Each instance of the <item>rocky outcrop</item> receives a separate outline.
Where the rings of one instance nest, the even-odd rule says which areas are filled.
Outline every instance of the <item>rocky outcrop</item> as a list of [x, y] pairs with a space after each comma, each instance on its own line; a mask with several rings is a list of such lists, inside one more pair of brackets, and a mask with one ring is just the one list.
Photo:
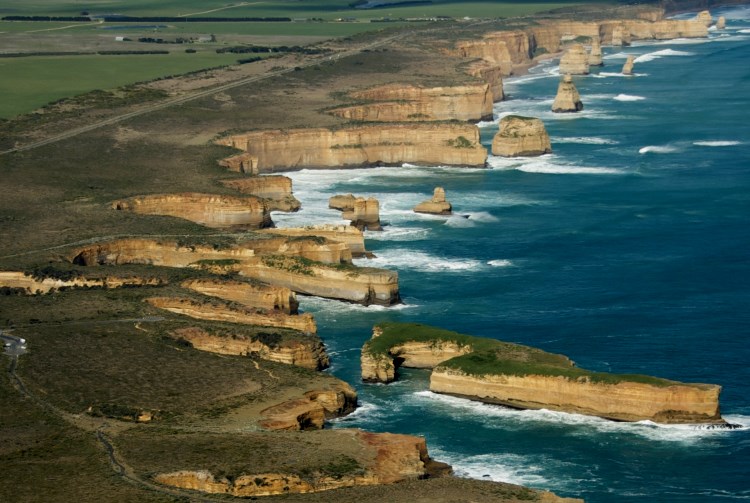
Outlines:
[[593, 381], [587, 378], [572, 379], [566, 376], [497, 374], [493, 375], [471, 375], [456, 369], [438, 367], [433, 371], [430, 381], [430, 389], [435, 392], [465, 397], [489, 403], [495, 403], [522, 409], [548, 409], [596, 416], [621, 421], [634, 421], [649, 420], [660, 423], [706, 423], [725, 424], [720, 416], [718, 402], [720, 387], [713, 385], [685, 385], [678, 383], [664, 386], [633, 382], [606, 383]]
[[63, 289], [76, 288], [102, 288], [109, 289], [127, 286], [162, 286], [166, 281], [155, 278], [121, 277], [110, 276], [99, 278], [87, 278], [83, 276], [79, 276], [68, 279], [40, 276], [35, 276], [19, 271], [0, 271], [0, 288], [6, 288], [21, 291], [26, 295], [45, 294]]
[[391, 84], [349, 93], [350, 97], [355, 100], [366, 101], [367, 103], [336, 108], [327, 112], [349, 120], [379, 122], [434, 121], [446, 120], [476, 121], [492, 117], [492, 107], [495, 96], [488, 82], [453, 86], [426, 87], [404, 84]]
[[724, 16], [720, 16], [717, 20], [716, 25], [715, 23], [716, 29], [721, 30], [725, 29], [726, 25], [726, 20]]
[[[266, 238], [261, 240], [244, 242], [231, 246], [217, 248], [207, 245], [191, 245], [142, 239], [122, 239], [81, 248], [72, 253], [71, 261], [80, 265], [148, 264], [171, 267], [189, 267], [209, 269], [217, 273], [234, 273], [269, 284], [288, 288], [297, 293], [349, 301], [366, 305], [372, 304], [389, 305], [399, 302], [398, 273], [387, 270], [354, 266], [341, 259], [349, 250], [344, 243], [319, 242], [321, 238], [302, 239]], [[306, 257], [306, 255], [328, 256], [331, 260], [327, 262], [320, 262]]]
[[228, 170], [252, 175], [259, 175], [258, 158], [247, 153], [241, 153], [221, 160], [218, 162], [220, 166], [227, 168]]
[[456, 42], [453, 54], [466, 58], [481, 59], [495, 66], [500, 67], [503, 75], [507, 76], [513, 74], [514, 66], [528, 63], [532, 55], [530, 40], [527, 33], [520, 31], [502, 31], [485, 34], [481, 40], [468, 40]]
[[284, 333], [267, 334], [263, 332], [255, 334], [250, 334], [239, 331], [230, 331], [214, 329], [210, 330], [198, 327], [188, 327], [173, 330], [169, 336], [183, 343], [189, 343], [194, 349], [220, 354], [246, 356], [256, 356], [262, 359], [317, 370], [321, 370], [329, 366], [329, 358], [322, 343], [319, 338], [308, 336], [294, 336]]
[[616, 46], [623, 46], [630, 45], [630, 34], [626, 27], [622, 24], [618, 24], [612, 28], [611, 39], [611, 45]]
[[351, 413], [356, 407], [357, 397], [356, 391], [344, 381], [336, 381], [326, 389], [309, 391], [305, 393], [303, 398], [289, 400], [265, 409], [260, 412], [261, 418], [259, 424], [263, 429], [294, 431], [314, 429], [321, 429], [326, 419], [338, 417]]
[[197, 319], [208, 320], [250, 325], [291, 329], [308, 334], [313, 334], [317, 333], [316, 323], [312, 315], [308, 313], [297, 315], [289, 315], [281, 312], [258, 309], [252, 309], [215, 302], [199, 302], [185, 298], [155, 297], [146, 299], [148, 303], [155, 307], [171, 312]]
[[478, 127], [466, 124], [416, 123], [350, 127], [333, 130], [321, 128], [258, 131], [221, 138], [217, 143], [248, 151], [250, 155], [257, 157], [260, 173], [294, 169], [344, 167], [375, 165], [399, 165], [405, 162], [417, 164], [435, 165], [484, 166], [486, 161], [486, 151], [480, 144]]
[[445, 190], [441, 187], [435, 187], [432, 199], [427, 201], [423, 201], [414, 207], [414, 211], [418, 213], [422, 213], [442, 215], [448, 215], [452, 214], [452, 206], [446, 199]]
[[559, 69], [560, 73], [565, 74], [585, 75], [589, 73], [589, 67], [588, 54], [582, 44], [574, 44], [568, 49], [560, 60]]
[[677, 20], [671, 19], [654, 22], [642, 21], [624, 21], [623, 23], [630, 34], [632, 39], [643, 40], [653, 39], [660, 40], [665, 40], [679, 38], [704, 38], [708, 36], [708, 29], [705, 23], [699, 20]]
[[707, 27], [710, 27], [713, 22], [712, 16], [708, 10], [705, 10], [698, 13], [695, 18], [695, 21], [702, 23]]
[[292, 237], [309, 236], [316, 236], [325, 238], [331, 241], [340, 242], [347, 245], [353, 257], [360, 257], [370, 255], [365, 248], [364, 236], [363, 232], [355, 227], [344, 225], [319, 225], [299, 228], [273, 228], [264, 230], [263, 232]]
[[541, 119], [518, 116], [506, 116], [501, 119], [498, 133], [494, 136], [492, 146], [492, 154], [505, 157], [528, 156], [536, 156], [551, 152], [551, 145], [549, 136]]
[[589, 66], [603, 66], [602, 51], [600, 41], [598, 36], [593, 38], [592, 39], [591, 48], [588, 57], [588, 62]]
[[362, 348], [362, 377], [365, 381], [386, 383], [395, 380], [398, 366], [425, 368], [433, 368], [430, 383], [431, 391], [524, 409], [547, 409], [591, 415], [621, 421], [649, 420], [662, 423], [704, 423], [722, 425], [726, 424], [719, 414], [719, 386], [707, 384], [688, 384], [642, 375], [623, 375], [593, 372], [578, 368], [565, 356], [548, 353], [536, 348], [476, 337], [418, 324], [396, 323], [382, 323], [373, 328], [373, 336]]
[[193, 279], [184, 281], [180, 284], [184, 288], [189, 289], [205, 295], [219, 298], [247, 306], [272, 311], [277, 311], [287, 314], [297, 314], [299, 305], [295, 293], [288, 288], [258, 283], [252, 283], [227, 279], [223, 280], [217, 279]]
[[580, 96], [573, 82], [572, 76], [566, 73], [559, 83], [557, 94], [552, 106], [552, 111], [558, 113], [562, 113], [577, 112], [584, 109], [581, 101]]
[[501, 66], [485, 61], [477, 61], [470, 64], [466, 69], [466, 73], [487, 83], [491, 93], [493, 102], [504, 100], [503, 75], [503, 70]]
[[[348, 487], [395, 483], [406, 480], [449, 475], [452, 471], [450, 466], [432, 460], [429, 456], [424, 438], [415, 436], [386, 433], [373, 433], [356, 430], [339, 430], [341, 435], [351, 435], [360, 446], [362, 468], [349, 474], [328, 475], [322, 471], [317, 471], [303, 475], [295, 473], [253, 473], [240, 475], [230, 480], [224, 477], [217, 478], [207, 470], [187, 470], [158, 474], [153, 478], [156, 482], [169, 486], [215, 494], [225, 494], [237, 497], [255, 497], [286, 494], [310, 493]], [[543, 499], [539, 501], [563, 501]]]
[[280, 175], [267, 175], [265, 176], [257, 176], [239, 179], [226, 180], [222, 180], [223, 185], [238, 191], [242, 193], [258, 197], [263, 200], [270, 211], [297, 212], [301, 207], [301, 203], [293, 196], [292, 189], [292, 180], [288, 177]]
[[250, 228], [261, 228], [273, 226], [266, 204], [257, 197], [235, 197], [213, 194], [187, 193], [179, 194], [160, 194], [139, 196], [113, 202], [111, 207], [117, 210], [130, 211], [138, 214], [171, 216], [188, 220], [208, 227], [219, 228], [240, 226]]
[[342, 210], [342, 218], [351, 221], [351, 225], [361, 231], [367, 230], [374, 231], [382, 231], [379, 216], [379, 203], [377, 199], [371, 197], [366, 199], [361, 197], [357, 197], [352, 194], [347, 194], [343, 195], [336, 195], [329, 198], [329, 208]]
[[633, 70], [635, 59], [636, 58], [632, 55], [628, 55], [627, 58], [626, 62], [625, 62], [621, 71], [622, 75], [631, 75], [633, 74]]

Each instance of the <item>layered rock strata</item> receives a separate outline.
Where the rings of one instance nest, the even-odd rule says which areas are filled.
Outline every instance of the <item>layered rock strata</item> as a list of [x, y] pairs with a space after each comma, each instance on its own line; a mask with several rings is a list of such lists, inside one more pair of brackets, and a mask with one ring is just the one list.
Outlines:
[[208, 320], [250, 325], [290, 329], [309, 334], [317, 333], [316, 323], [312, 315], [308, 313], [297, 315], [289, 315], [281, 312], [258, 309], [253, 309], [237, 306], [232, 306], [217, 302], [199, 302], [185, 298], [161, 297], [155, 297], [146, 299], [149, 304], [160, 309], [197, 319]]
[[333, 130], [321, 128], [258, 131], [221, 138], [217, 143], [247, 151], [252, 156], [257, 157], [259, 172], [270, 172], [291, 169], [345, 167], [375, 165], [399, 165], [405, 162], [417, 164], [436, 165], [485, 166], [487, 152], [480, 144], [478, 127], [466, 124], [421, 124], [415, 123], [352, 127]]
[[491, 93], [493, 102], [504, 100], [503, 75], [503, 70], [501, 66], [493, 64], [487, 61], [475, 61], [466, 67], [466, 73], [487, 83]]
[[259, 308], [272, 311], [277, 311], [287, 314], [297, 314], [299, 305], [295, 293], [288, 288], [233, 280], [205, 279], [184, 280], [180, 285], [184, 288], [189, 289], [205, 295], [219, 298], [241, 304], [247, 307]]
[[528, 63], [532, 56], [531, 41], [527, 33], [520, 31], [502, 31], [485, 34], [481, 40], [464, 40], [456, 43], [454, 54], [464, 58], [481, 59], [501, 69], [503, 75], [507, 76], [513, 74], [515, 66]]
[[632, 75], [634, 66], [635, 58], [633, 55], [628, 55], [626, 61], [623, 66], [621, 73], [624, 75]]
[[216, 228], [222, 228], [239, 226], [251, 228], [261, 228], [274, 226], [267, 207], [262, 200], [256, 197], [236, 197], [213, 194], [187, 193], [179, 194], [162, 194], [139, 196], [113, 202], [112, 209], [134, 212], [138, 214], [170, 216], [189, 220], [204, 226]]
[[[255, 497], [286, 494], [310, 493], [348, 487], [395, 483], [406, 480], [449, 475], [451, 471], [450, 466], [433, 461], [429, 456], [424, 439], [420, 437], [388, 433], [372, 433], [356, 430], [341, 430], [339, 434], [347, 434], [353, 436], [361, 446], [362, 456], [369, 460], [360, 472], [338, 476], [333, 476], [318, 472], [304, 476], [294, 473], [252, 473], [240, 475], [232, 480], [225, 478], [217, 478], [207, 470], [190, 471], [186, 470], [155, 475], [154, 480], [164, 485], [214, 494], [225, 494], [237, 497]], [[545, 499], [543, 501], [564, 501]]]
[[718, 398], [721, 387], [713, 385], [685, 385], [678, 383], [665, 386], [659, 386], [636, 382], [602, 383], [583, 378], [573, 379], [566, 376], [496, 374], [472, 375], [457, 369], [438, 367], [433, 370], [430, 380], [430, 391], [465, 397], [489, 403], [494, 403], [522, 409], [546, 409], [597, 416], [618, 421], [637, 421], [648, 420], [660, 423], [706, 423], [725, 424], [719, 413]]
[[560, 60], [559, 69], [560, 73], [565, 74], [585, 75], [589, 73], [589, 56], [582, 44], [574, 44], [567, 50]]
[[320, 390], [314, 390], [306, 392], [303, 397], [289, 400], [265, 409], [260, 412], [261, 419], [259, 424], [262, 428], [270, 430], [277, 430], [296, 431], [322, 428], [326, 419], [338, 417], [348, 414], [355, 410], [357, 402], [357, 395], [355, 390], [345, 382], [339, 380], [337, 383], [329, 385], [328, 389]]
[[492, 146], [492, 154], [505, 157], [528, 156], [538, 156], [552, 151], [549, 135], [540, 119], [520, 116], [506, 116], [501, 119], [498, 133], [494, 136]]
[[333, 209], [337, 209], [342, 211], [342, 218], [351, 221], [351, 225], [361, 231], [367, 230], [374, 231], [382, 231], [379, 215], [379, 203], [377, 199], [370, 197], [371, 198], [356, 197], [350, 193], [345, 195], [336, 195], [329, 198], [329, 207]]
[[456, 86], [426, 87], [404, 84], [391, 84], [349, 93], [350, 98], [368, 103], [341, 107], [328, 111], [333, 115], [350, 120], [376, 122], [434, 121], [445, 120], [476, 121], [492, 117], [492, 107], [496, 92], [491, 89], [489, 83], [478, 83]]
[[432, 199], [427, 201], [424, 201], [415, 206], [413, 210], [418, 213], [423, 213], [441, 215], [448, 215], [452, 214], [452, 206], [446, 199], [445, 190], [441, 187], [435, 187]]
[[311, 236], [322, 237], [329, 240], [346, 244], [350, 251], [353, 257], [361, 257], [369, 255], [365, 247], [364, 235], [362, 231], [354, 227], [346, 225], [335, 225], [325, 224], [323, 225], [310, 226], [299, 228], [277, 228], [265, 229], [263, 232], [292, 237]]
[[292, 180], [288, 177], [280, 175], [267, 175], [229, 180], [222, 180], [222, 184], [226, 186], [242, 193], [258, 197], [263, 200], [270, 211], [297, 212], [301, 207], [301, 203], [293, 196], [292, 187]]
[[560, 81], [555, 99], [552, 106], [552, 111], [558, 113], [568, 113], [577, 112], [584, 109], [580, 97], [571, 75], [567, 74]]
[[40, 293], [44, 294], [63, 289], [74, 288], [102, 288], [109, 289], [127, 286], [159, 286], [165, 284], [164, 280], [154, 278], [120, 277], [110, 276], [99, 278], [76, 277], [71, 279], [62, 279], [51, 277], [35, 277], [20, 271], [0, 271], [0, 288], [5, 288], [22, 291], [28, 295]]
[[228, 170], [251, 175], [259, 175], [258, 158], [245, 152], [240, 154], [234, 155], [221, 160], [218, 162], [220, 166], [227, 168]]
[[275, 334], [270, 336], [263, 333], [253, 335], [249, 335], [239, 331], [235, 332], [211, 331], [198, 327], [187, 327], [174, 330], [170, 334], [174, 339], [189, 343], [194, 349], [220, 354], [246, 356], [256, 356], [261, 359], [317, 370], [321, 370], [329, 366], [329, 358], [321, 341], [316, 337], [294, 337]]
[[[297, 293], [349, 301], [366, 305], [372, 304], [389, 305], [399, 302], [398, 276], [396, 272], [382, 269], [355, 267], [341, 260], [344, 252], [350, 252], [344, 243], [335, 243], [336, 248], [326, 243], [318, 244], [311, 250], [303, 246], [307, 241], [299, 239], [290, 241], [281, 238], [279, 248], [288, 254], [266, 252], [256, 255], [255, 241], [217, 249], [212, 246], [182, 245], [178, 243], [139, 239], [125, 239], [98, 244], [76, 250], [70, 259], [75, 263], [81, 265], [149, 264], [158, 266], [206, 268], [216, 272], [228, 273], [232, 272], [269, 284], [288, 288]], [[327, 263], [307, 259], [303, 254], [312, 255], [325, 255], [334, 260]], [[261, 245], [274, 241], [267, 238], [260, 241]]]
[[620, 421], [636, 421], [647, 420], [663, 423], [701, 423], [726, 425], [719, 412], [719, 398], [720, 386], [708, 384], [689, 384], [641, 375], [622, 375], [591, 372], [577, 368], [566, 356], [550, 354], [535, 348], [464, 335], [418, 324], [383, 323], [373, 328], [373, 337], [363, 346], [361, 360], [363, 381], [391, 383], [395, 378], [398, 367], [433, 368], [429, 390], [486, 402], [526, 409], [549, 409], [597, 416]]

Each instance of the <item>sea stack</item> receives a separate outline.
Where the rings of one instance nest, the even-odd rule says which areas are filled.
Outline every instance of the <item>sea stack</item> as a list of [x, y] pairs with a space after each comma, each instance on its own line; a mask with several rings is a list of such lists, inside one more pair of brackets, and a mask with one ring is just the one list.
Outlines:
[[725, 29], [726, 25], [726, 20], [724, 16], [720, 16], [717, 21], [715, 27], [716, 25], [716, 29], [721, 30]]
[[442, 215], [448, 215], [452, 214], [452, 205], [446, 200], [445, 191], [442, 187], [435, 187], [432, 199], [427, 201], [423, 201], [413, 208], [413, 212]]
[[712, 17], [709, 11], [708, 10], [704, 10], [704, 11], [699, 12], [695, 18], [695, 20], [704, 23], [706, 27], [707, 27], [711, 26], [712, 22]]
[[540, 119], [520, 116], [507, 116], [501, 119], [498, 132], [494, 137], [492, 145], [492, 154], [505, 157], [530, 156], [538, 156], [552, 151], [549, 135]]
[[624, 75], [632, 75], [633, 72], [634, 62], [635, 59], [633, 55], [628, 55], [627, 59], [624, 65], [623, 64], [622, 72], [620, 72]]
[[598, 37], [594, 37], [592, 40], [592, 44], [590, 52], [588, 58], [588, 62], [589, 66], [603, 66], [602, 52], [601, 48], [601, 44]]
[[588, 54], [582, 44], [575, 44], [569, 48], [560, 60], [559, 69], [561, 74], [573, 74], [580, 75], [589, 73], [589, 69]]
[[332, 196], [329, 200], [329, 207], [343, 211], [342, 217], [351, 221], [351, 225], [361, 230], [382, 231], [379, 218], [379, 203], [377, 199], [371, 198], [356, 197], [352, 194]]
[[573, 82], [572, 76], [570, 74], [566, 74], [560, 81], [556, 97], [552, 106], [552, 111], [556, 113], [571, 113], [583, 110], [583, 105], [581, 101], [580, 96]]

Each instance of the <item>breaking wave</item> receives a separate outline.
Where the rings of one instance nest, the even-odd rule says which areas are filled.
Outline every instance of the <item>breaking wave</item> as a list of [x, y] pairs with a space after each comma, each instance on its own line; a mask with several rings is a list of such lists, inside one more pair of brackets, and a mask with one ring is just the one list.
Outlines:
[[672, 49], [666, 49], [662, 50], [644, 54], [635, 58], [634, 63], [642, 63], [649, 62], [662, 57], [673, 56], [691, 56], [695, 54], [690, 52], [684, 51], [680, 51]]
[[388, 268], [400, 268], [426, 272], [462, 272], [480, 269], [484, 266], [483, 262], [473, 259], [457, 257], [456, 258], [440, 257], [419, 251], [402, 248], [391, 249], [379, 251], [376, 258], [370, 259], [358, 259], [354, 261], [359, 265]]
[[672, 145], [665, 145], [661, 146], [646, 146], [639, 149], [639, 154], [645, 154], [649, 153], [660, 154], [666, 154], [679, 152], [681, 150], [677, 147]]
[[639, 101], [644, 100], [647, 98], [640, 96], [623, 94], [619, 94], [613, 98], [615, 100], [624, 102]]
[[699, 146], [714, 147], [721, 147], [741, 145], [741, 141], [725, 140], [715, 140], [713, 141], [699, 141], [693, 142], [693, 145]]
[[555, 174], [584, 174], [601, 175], [622, 174], [625, 172], [617, 168], [602, 167], [589, 167], [566, 164], [555, 162], [556, 158], [552, 155], [546, 155], [539, 157], [515, 158], [506, 158], [490, 155], [488, 159], [488, 165], [494, 169], [513, 169], [530, 173]]
[[552, 137], [551, 140], [552, 143], [571, 143], [580, 144], [603, 145], [615, 145], [619, 143], [618, 141], [612, 139], [599, 137]]

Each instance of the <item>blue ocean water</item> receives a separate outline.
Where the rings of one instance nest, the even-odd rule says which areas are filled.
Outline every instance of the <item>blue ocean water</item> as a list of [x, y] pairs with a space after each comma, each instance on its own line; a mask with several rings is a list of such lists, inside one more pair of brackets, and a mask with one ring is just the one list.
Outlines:
[[[496, 121], [480, 124], [488, 147], [500, 116], [512, 113], [541, 117], [551, 135], [554, 153], [540, 158], [510, 160], [491, 157], [489, 169], [405, 167], [289, 172], [304, 208], [299, 214], [274, 216], [280, 226], [340, 221], [340, 213], [327, 209], [328, 196], [347, 192], [379, 198], [382, 219], [390, 224], [383, 233], [367, 233], [368, 246], [378, 257], [362, 264], [399, 270], [403, 306], [364, 307], [320, 299], [301, 298], [302, 309], [314, 313], [332, 358], [331, 372], [358, 387], [360, 410], [332, 425], [424, 435], [433, 458], [451, 463], [460, 476], [518, 483], [583, 498], [588, 502], [692, 502], [750, 500], [750, 196], [750, 7], [714, 11], [727, 17], [728, 30], [711, 32], [710, 40], [680, 40], [605, 49], [605, 66], [589, 76], [574, 77], [586, 109], [578, 115], [554, 114], [549, 111], [559, 79], [554, 62], [539, 66], [528, 75], [505, 83], [509, 99], [496, 105]], [[520, 411], [429, 393], [427, 371], [405, 370], [399, 382], [385, 386], [360, 383], [359, 352], [375, 323], [386, 320], [423, 322], [475, 335], [521, 343], [568, 355], [583, 368], [621, 373], [643, 373], [684, 381], [722, 384], [721, 404], [724, 418], [744, 426], [739, 430], [710, 430], [687, 426], [617, 423], [584, 416], [542, 411]], [[416, 215], [410, 210], [437, 186], [444, 186], [456, 212], [470, 218]], [[618, 74], [627, 54], [638, 55], [633, 78]]]

